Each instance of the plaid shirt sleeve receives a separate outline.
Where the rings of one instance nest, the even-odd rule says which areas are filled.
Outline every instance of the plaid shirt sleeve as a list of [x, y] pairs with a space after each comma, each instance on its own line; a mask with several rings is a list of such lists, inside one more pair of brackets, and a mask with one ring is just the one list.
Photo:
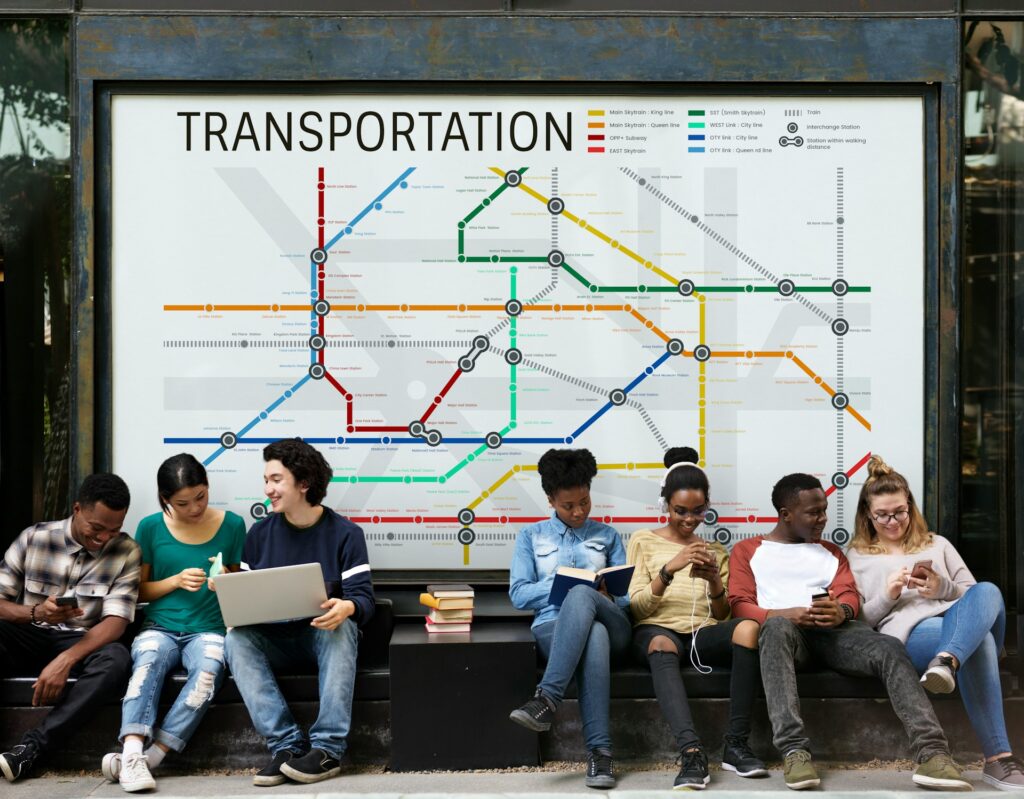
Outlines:
[[33, 529], [29, 527], [20, 534], [7, 550], [0, 565], [0, 598], [6, 599], [12, 602], [16, 602], [22, 594], [24, 584], [25, 558], [29, 537]]
[[120, 572], [115, 576], [106, 595], [103, 599], [101, 617], [116, 616], [132, 622], [135, 613], [140, 579], [141, 551], [137, 543], [128, 536], [124, 536], [119, 543], [123, 552]]

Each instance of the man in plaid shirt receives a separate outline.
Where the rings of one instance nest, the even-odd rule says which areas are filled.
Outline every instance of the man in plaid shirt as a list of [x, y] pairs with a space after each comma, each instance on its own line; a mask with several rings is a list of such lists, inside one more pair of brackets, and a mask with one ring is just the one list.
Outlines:
[[[6, 552], [0, 566], [0, 676], [21, 673], [39, 674], [33, 686], [33, 706], [54, 706], [39, 725], [25, 734], [20, 744], [0, 755], [0, 770], [11, 783], [31, 770], [37, 758], [87, 721], [97, 705], [122, 697], [132, 664], [127, 648], [118, 642], [135, 614], [141, 560], [139, 546], [121, 529], [130, 501], [128, 486], [115, 474], [94, 474], [83, 481], [69, 519], [37, 524], [24, 530]], [[66, 687], [69, 675], [78, 678], [70, 688]]]

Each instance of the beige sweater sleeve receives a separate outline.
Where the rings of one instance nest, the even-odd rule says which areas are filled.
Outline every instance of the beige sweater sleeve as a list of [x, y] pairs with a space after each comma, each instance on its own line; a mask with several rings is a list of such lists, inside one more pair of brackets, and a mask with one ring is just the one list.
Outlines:
[[651, 587], [655, 574], [651, 574], [646, 551], [643, 542], [646, 531], [638, 531], [631, 536], [627, 553], [627, 562], [636, 566], [629, 586], [630, 608], [635, 622], [642, 622], [656, 611], [660, 604], [663, 597], [654, 595]]

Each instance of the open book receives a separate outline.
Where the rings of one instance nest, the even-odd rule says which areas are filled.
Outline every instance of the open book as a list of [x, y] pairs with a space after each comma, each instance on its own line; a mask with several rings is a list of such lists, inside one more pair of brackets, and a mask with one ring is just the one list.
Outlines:
[[596, 590], [603, 583], [608, 593], [615, 596], [626, 595], [635, 566], [626, 564], [618, 566], [607, 567], [596, 572], [583, 569], [568, 567], [559, 567], [556, 572], [549, 596], [549, 603], [553, 605], [561, 605], [568, 591], [577, 585], [588, 585]]

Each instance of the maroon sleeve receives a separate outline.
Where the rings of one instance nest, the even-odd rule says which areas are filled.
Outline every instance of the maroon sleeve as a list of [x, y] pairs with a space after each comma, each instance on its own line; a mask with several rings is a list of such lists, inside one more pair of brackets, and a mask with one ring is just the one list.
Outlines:
[[855, 618], [859, 613], [860, 607], [860, 598], [853, 573], [848, 560], [840, 548], [832, 543], [823, 541], [822, 544], [839, 560], [839, 566], [834, 579], [829, 588], [837, 602], [848, 604], [852, 609]]
[[767, 617], [767, 611], [757, 604], [757, 594], [756, 581], [750, 565], [751, 557], [761, 542], [761, 536], [738, 542], [733, 548], [730, 555], [729, 597], [733, 618], [750, 618], [763, 625]]

